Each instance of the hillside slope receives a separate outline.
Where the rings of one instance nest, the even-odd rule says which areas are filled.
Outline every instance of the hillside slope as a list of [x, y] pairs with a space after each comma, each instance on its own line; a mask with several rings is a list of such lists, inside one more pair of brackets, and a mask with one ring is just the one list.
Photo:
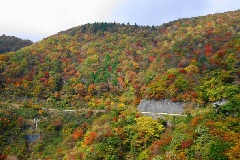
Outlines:
[[130, 98], [134, 97], [137, 102], [142, 98], [152, 98], [156, 99], [171, 98], [177, 101], [183, 101], [192, 99], [198, 96], [205, 102], [218, 100], [223, 98], [227, 98], [232, 95], [220, 95], [216, 94], [203, 96], [203, 91], [199, 88], [204, 88], [204, 80], [216, 74], [211, 82], [226, 87], [239, 85], [239, 11], [188, 19], [184, 19], [168, 23], [158, 27], [144, 27], [128, 25], [100, 23], [90, 24], [85, 25], [71, 29], [48, 38], [31, 46], [7, 55], [9, 57], [1, 60], [1, 75], [5, 88], [5, 95], [24, 96], [31, 98], [36, 97], [45, 99], [56, 96], [66, 98], [70, 100], [75, 99], [85, 99], [90, 96], [107, 94], [120, 95], [127, 93], [131, 94]]
[[[113, 23], [100, 23], [88, 24], [76, 27], [49, 37], [28, 47], [0, 56], [0, 86], [1, 100], [5, 102], [11, 101], [18, 102], [22, 105], [21, 110], [15, 113], [5, 110], [1, 116], [1, 125], [6, 127], [0, 132], [5, 136], [0, 137], [4, 140], [0, 152], [10, 154], [15, 154], [24, 159], [25, 158], [58, 159], [63, 157], [67, 159], [194, 159], [239, 159], [239, 143], [240, 73], [240, 10], [237, 11], [179, 20], [167, 23], [160, 26], [143, 26]], [[174, 102], [186, 102], [185, 113], [187, 117], [171, 117], [166, 116], [165, 120], [160, 119], [155, 120], [140, 114], [135, 110], [141, 99], [151, 99], [158, 100], [169, 99]], [[44, 132], [43, 139], [32, 148], [31, 153], [24, 155], [27, 151], [27, 146], [18, 147], [21, 141], [15, 143], [21, 153], [11, 148], [12, 144], [7, 142], [9, 137], [13, 136], [10, 131], [26, 134], [29, 132], [26, 121], [19, 120], [19, 116], [26, 119], [37, 117], [45, 118], [41, 125], [41, 132]], [[42, 107], [49, 108], [72, 108], [107, 109], [103, 115], [94, 115], [92, 111], [81, 114], [78, 122], [73, 121], [79, 119], [75, 115], [69, 122], [67, 116], [60, 115], [54, 116], [43, 111]], [[211, 106], [211, 103], [225, 98], [229, 102], [215, 109]], [[48, 135], [54, 135], [53, 144], [47, 140]], [[167, 126], [170, 121], [172, 125]], [[11, 118], [12, 122], [7, 123]]]

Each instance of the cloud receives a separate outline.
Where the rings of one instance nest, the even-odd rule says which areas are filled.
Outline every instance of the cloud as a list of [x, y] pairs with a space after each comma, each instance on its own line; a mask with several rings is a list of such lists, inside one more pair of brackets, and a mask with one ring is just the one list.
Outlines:
[[217, 13], [229, 11], [231, 11], [235, 10], [240, 9], [240, 1], [238, 0], [209, 0], [211, 5], [212, 6], [208, 8], [208, 12]]
[[25, 36], [25, 38], [30, 35], [32, 36], [28, 38], [35, 40], [33, 41], [39, 40], [39, 37], [45, 37], [63, 30], [79, 25], [87, 23], [92, 23], [98, 21], [108, 21], [112, 19], [111, 13], [123, 0], [9, 0], [1, 2], [0, 19], [0, 34], [11, 34]]
[[110, 22], [117, 21], [115, 22], [125, 23], [129, 22], [132, 24], [136, 23], [140, 25], [157, 25], [177, 19], [210, 14], [210, 13], [223, 12], [231, 10], [236, 10], [240, 5], [240, 0], [1, 0], [0, 19], [0, 34], [13, 35], [37, 41], [43, 38], [72, 27], [87, 23], [99, 22], [103, 21]]
[[239, 9], [240, 5], [240, 0], [202, 0], [198, 1], [194, 0], [127, 0], [116, 10], [114, 14], [116, 19], [118, 19], [124, 22], [136, 23], [142, 25], [157, 25], [181, 18], [187, 18], [204, 15], [220, 12], [230, 11]]
[[203, 14], [206, 6], [209, 4], [207, 0], [196, 1], [190, 0], [173, 0], [169, 1], [165, 0], [147, 0], [149, 1], [141, 0], [128, 0], [117, 9], [115, 13], [116, 18], [128, 22], [136, 23], [142, 25], [159, 25], [163, 23], [164, 22], [168, 22], [171, 20], [175, 20], [179, 18], [185, 18], [189, 17], [196, 16]]

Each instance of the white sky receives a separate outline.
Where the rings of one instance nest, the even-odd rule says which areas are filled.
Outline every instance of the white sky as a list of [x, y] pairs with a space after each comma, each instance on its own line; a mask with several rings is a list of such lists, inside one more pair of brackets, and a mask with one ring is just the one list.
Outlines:
[[33, 41], [37, 41], [56, 33], [73, 27], [87, 23], [100, 22], [116, 22], [125, 23], [129, 22], [132, 24], [136, 23], [140, 25], [159, 25], [166, 22], [180, 18], [190, 17], [204, 15], [211, 13], [215, 13], [240, 9], [240, 0], [0, 0], [0, 35], [4, 34], [16, 36], [25, 39], [30, 39]]

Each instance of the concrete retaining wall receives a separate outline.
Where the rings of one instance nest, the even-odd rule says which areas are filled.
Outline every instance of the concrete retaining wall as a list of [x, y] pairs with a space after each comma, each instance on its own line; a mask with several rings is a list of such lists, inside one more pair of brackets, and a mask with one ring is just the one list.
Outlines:
[[140, 103], [137, 108], [140, 112], [145, 112], [160, 113], [177, 114], [182, 114], [184, 110], [183, 108], [186, 103], [180, 102], [172, 102], [172, 101], [167, 99], [159, 101], [154, 100], [150, 100], [142, 99]]

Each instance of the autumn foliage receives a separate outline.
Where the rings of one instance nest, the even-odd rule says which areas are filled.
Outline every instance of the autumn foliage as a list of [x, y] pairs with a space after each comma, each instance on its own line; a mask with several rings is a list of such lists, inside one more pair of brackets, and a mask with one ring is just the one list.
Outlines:
[[[127, 24], [98, 22], [78, 26], [58, 33], [17, 51], [0, 54], [0, 152], [15, 155], [20, 159], [134, 159], [239, 159], [239, 95], [240, 69], [239, 64], [240, 52], [240, 25], [239, 21], [240, 10], [224, 13], [176, 20], [159, 26], [143, 26]], [[172, 100], [176, 105], [180, 103], [184, 105], [183, 115], [167, 115], [144, 113], [139, 112], [137, 107], [142, 99], [155, 100]], [[29, 145], [25, 135], [34, 134], [41, 134], [42, 139]], [[212, 104], [217, 101], [226, 103], [214, 108]], [[34, 118], [39, 118], [38, 127], [34, 129]]]
[[185, 140], [181, 142], [181, 148], [183, 149], [191, 147], [192, 143], [193, 145], [193, 140], [191, 139], [189, 140]]
[[85, 145], [89, 145], [93, 143], [96, 139], [97, 137], [97, 133], [95, 132], [91, 132], [89, 133], [84, 137], [84, 141], [83, 144]]
[[203, 116], [197, 116], [193, 118], [190, 123], [190, 126], [193, 127], [197, 125], [199, 121], [203, 119]]
[[74, 130], [72, 137], [74, 140], [78, 140], [80, 138], [84, 135], [84, 131], [80, 128], [78, 128]]

